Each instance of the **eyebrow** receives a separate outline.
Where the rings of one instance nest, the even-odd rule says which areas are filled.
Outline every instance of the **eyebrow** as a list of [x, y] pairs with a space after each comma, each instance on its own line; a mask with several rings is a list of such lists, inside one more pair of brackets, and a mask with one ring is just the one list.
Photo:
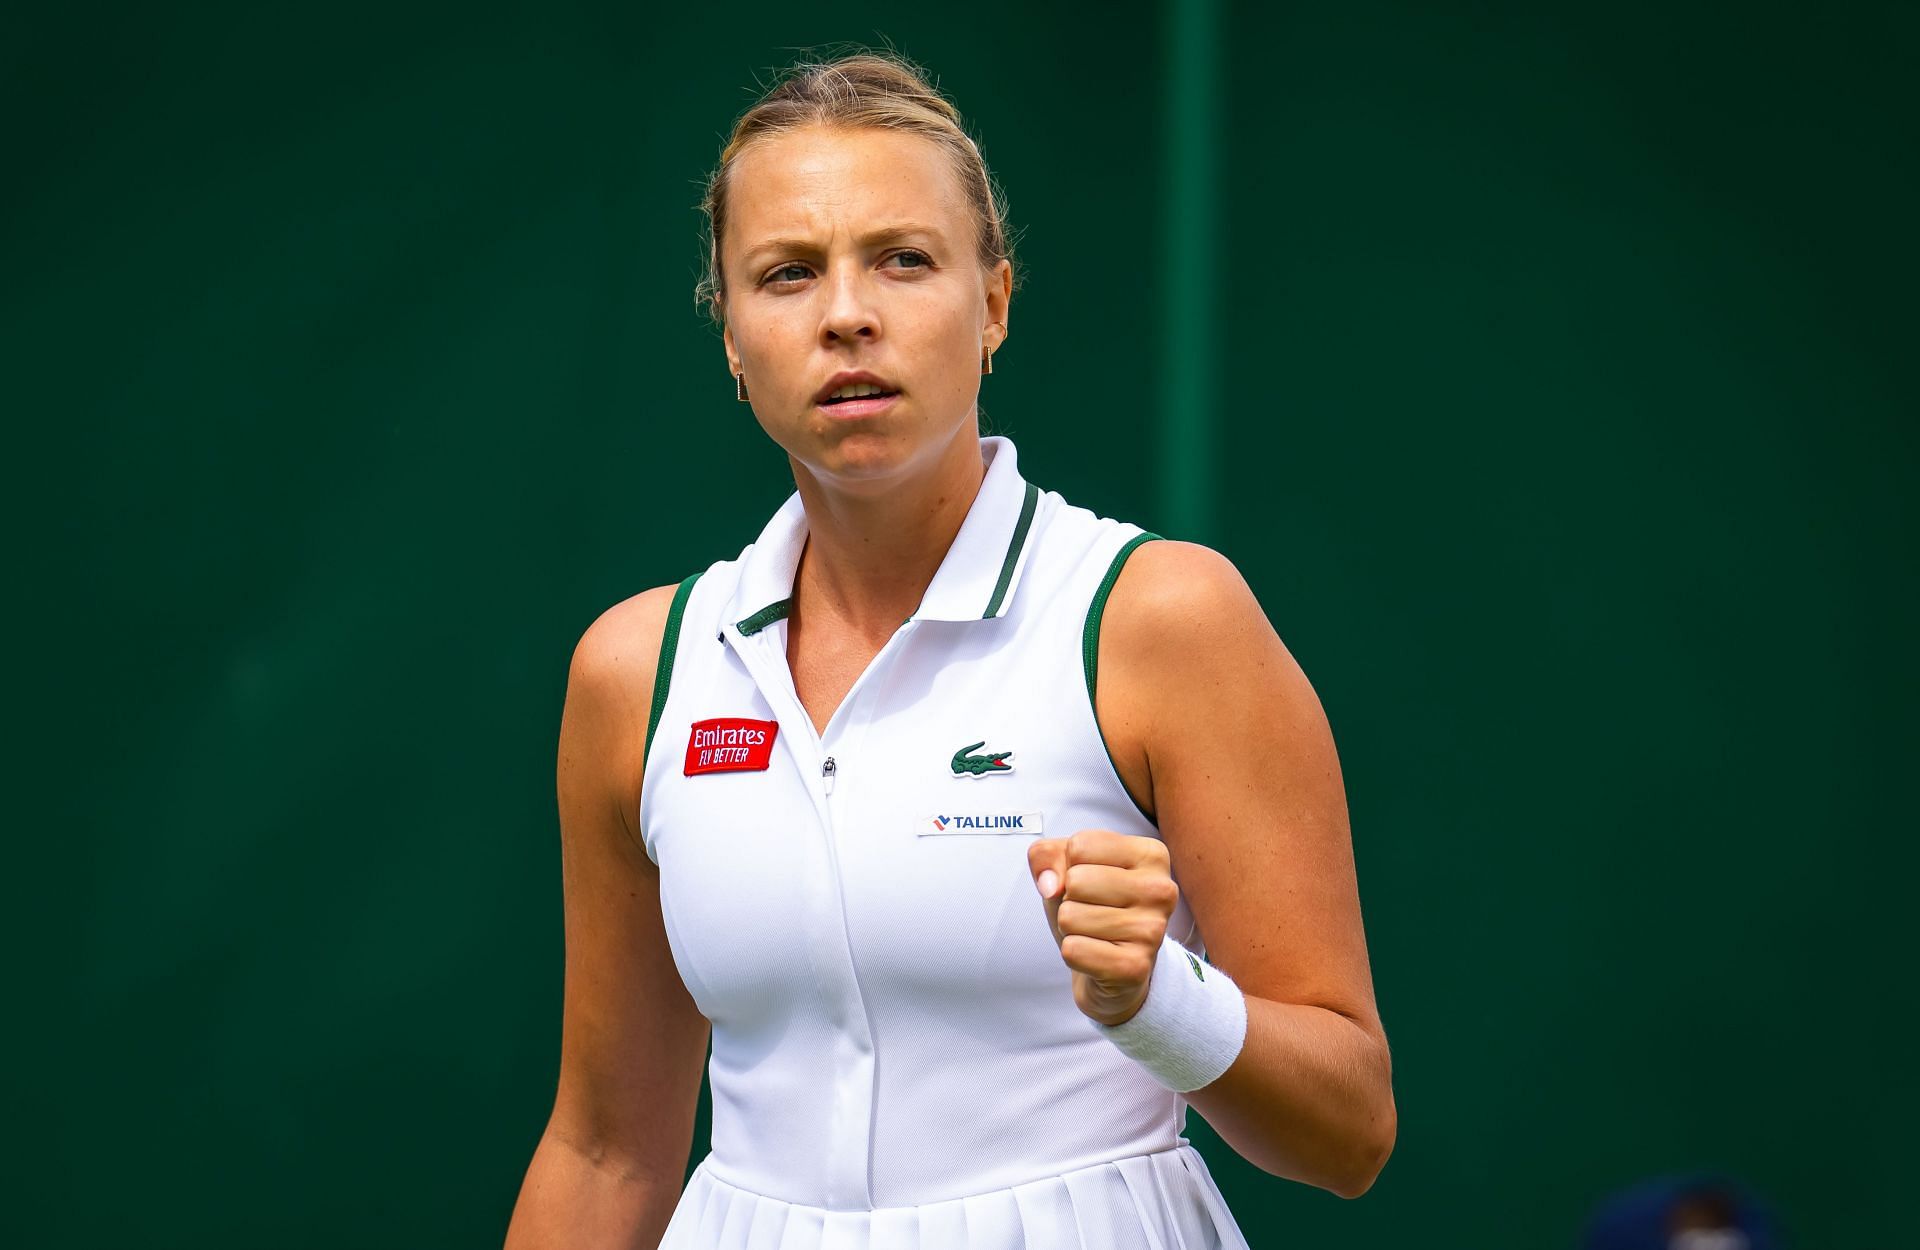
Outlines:
[[[858, 242], [865, 246], [888, 243], [916, 236], [923, 236], [938, 240], [943, 237], [937, 228], [917, 223], [904, 222], [878, 228], [862, 235]], [[780, 237], [761, 241], [748, 250], [743, 262], [751, 266], [764, 253], [812, 252], [817, 248], [812, 240], [796, 237]]]

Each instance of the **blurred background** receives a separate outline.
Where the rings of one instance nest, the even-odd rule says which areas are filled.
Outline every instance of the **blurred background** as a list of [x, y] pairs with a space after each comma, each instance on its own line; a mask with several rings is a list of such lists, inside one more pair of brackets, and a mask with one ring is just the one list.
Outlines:
[[1896, 1242], [1913, 1105], [1899, 910], [1910, 896], [1914, 594], [1916, 9], [1910, 5], [1113, 3], [815, 19], [789, 4], [197, 5], [15, 5], [0, 20], [0, 100], [7, 125], [0, 268], [18, 726], [10, 738], [8, 1220], [16, 1246], [497, 1246], [551, 1102], [558, 1061], [562, 940], [553, 750], [572, 643], [607, 605], [739, 551], [791, 489], [784, 462], [734, 398], [717, 332], [696, 314], [701, 184], [731, 123], [778, 67], [832, 40], [892, 46], [938, 75], [1007, 190], [1027, 278], [981, 404], [1032, 480], [1098, 512], [1217, 546], [1239, 564], [1325, 702], [1344, 766], [1377, 994], [1395, 1054], [1399, 1146], [1373, 1191], [1353, 1203], [1254, 1171], [1193, 1119], [1193, 1134], [1255, 1246], [1578, 1246], [1611, 1198], [1651, 1177], [1712, 1170], [1763, 1196], [1789, 1246]]

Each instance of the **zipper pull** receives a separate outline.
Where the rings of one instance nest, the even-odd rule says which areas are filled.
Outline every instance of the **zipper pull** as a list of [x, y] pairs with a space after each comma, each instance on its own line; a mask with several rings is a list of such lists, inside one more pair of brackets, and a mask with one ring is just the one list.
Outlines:
[[824, 790], [825, 794], [831, 794], [837, 769], [836, 763], [833, 757], [829, 756], [823, 761], [822, 772], [824, 780]]

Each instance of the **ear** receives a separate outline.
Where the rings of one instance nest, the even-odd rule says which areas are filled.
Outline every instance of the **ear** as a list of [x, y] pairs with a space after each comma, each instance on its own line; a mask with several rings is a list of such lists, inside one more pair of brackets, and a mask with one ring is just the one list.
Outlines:
[[723, 320], [723, 344], [728, 364], [728, 370], [730, 374], [736, 375], [741, 372], [741, 367], [731, 332], [730, 324]]
[[984, 345], [990, 350], [996, 350], [1008, 338], [1009, 310], [1013, 284], [1013, 272], [1010, 260], [1002, 259], [985, 275], [984, 292], [986, 299], [986, 315], [983, 330]]

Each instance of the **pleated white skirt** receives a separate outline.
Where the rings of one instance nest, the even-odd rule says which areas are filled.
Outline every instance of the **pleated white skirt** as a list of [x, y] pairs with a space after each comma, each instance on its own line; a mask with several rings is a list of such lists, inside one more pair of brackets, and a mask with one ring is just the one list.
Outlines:
[[659, 1250], [1249, 1250], [1199, 1152], [1186, 1143], [1169, 1150], [1115, 1160], [989, 1192], [913, 1206], [844, 1211], [790, 1203], [736, 1187], [714, 1176], [704, 1160], [691, 1175]]

